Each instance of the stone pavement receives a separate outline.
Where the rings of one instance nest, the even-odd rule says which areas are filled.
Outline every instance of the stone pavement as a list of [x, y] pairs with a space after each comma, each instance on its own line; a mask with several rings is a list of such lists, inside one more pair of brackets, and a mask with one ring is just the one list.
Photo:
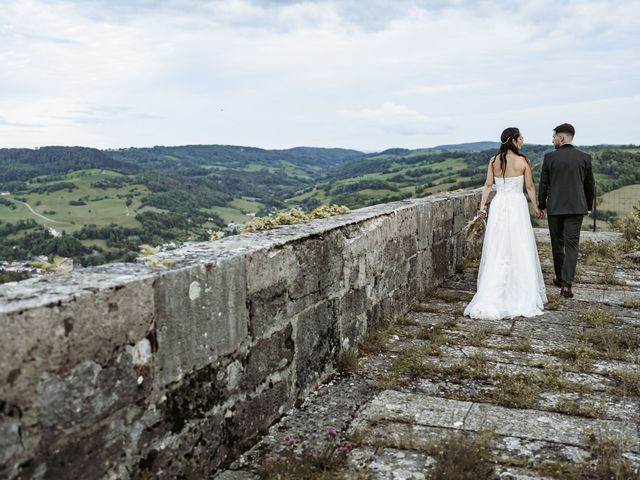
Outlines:
[[[400, 320], [372, 331], [360, 344], [358, 357], [343, 356], [339, 373], [267, 431], [257, 444], [213, 478], [217, 480], [313, 478], [394, 479], [461, 478], [466, 467], [468, 478], [540, 479], [545, 478], [640, 478], [640, 267], [623, 257], [615, 245], [616, 235], [584, 235], [574, 299], [561, 299], [556, 288], [547, 283], [549, 303], [542, 317], [495, 321], [472, 320], [462, 316], [463, 309], [474, 293], [478, 261], [468, 260], [453, 277], [427, 298], [415, 300], [410, 313]], [[548, 238], [542, 230], [536, 231], [545, 279], [550, 282], [553, 274]], [[329, 471], [318, 473], [322, 464]]]

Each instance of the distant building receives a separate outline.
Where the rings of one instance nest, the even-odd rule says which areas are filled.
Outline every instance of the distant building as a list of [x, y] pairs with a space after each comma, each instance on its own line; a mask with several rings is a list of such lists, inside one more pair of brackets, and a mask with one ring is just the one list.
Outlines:
[[0, 192], [0, 196], [10, 196], [10, 192], [6, 191], [2, 191], [4, 192]]
[[238, 228], [242, 228], [244, 225], [244, 223], [229, 222], [227, 225], [227, 228], [232, 229]]
[[48, 230], [51, 235], [55, 238], [60, 237], [63, 235], [63, 232], [50, 227]]

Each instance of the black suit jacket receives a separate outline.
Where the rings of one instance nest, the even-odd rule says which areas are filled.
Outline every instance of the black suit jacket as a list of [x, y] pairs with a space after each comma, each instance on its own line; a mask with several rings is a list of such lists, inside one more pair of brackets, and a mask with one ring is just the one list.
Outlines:
[[539, 185], [538, 206], [541, 210], [547, 208], [547, 215], [578, 214], [586, 214], [592, 210], [595, 193], [595, 184], [592, 169], [591, 156], [577, 149], [570, 144], [566, 144], [554, 151], [545, 155]]

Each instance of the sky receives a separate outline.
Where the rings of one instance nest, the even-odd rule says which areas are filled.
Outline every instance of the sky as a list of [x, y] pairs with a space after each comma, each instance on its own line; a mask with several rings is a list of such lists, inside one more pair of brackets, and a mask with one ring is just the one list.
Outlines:
[[219, 144], [279, 148], [302, 146], [351, 148], [364, 151], [377, 151], [392, 147], [417, 148], [454, 143], [498, 140], [503, 128], [519, 126], [527, 142], [548, 144], [555, 125], [570, 121], [576, 128], [575, 144], [640, 144], [640, 3], [636, 0], [603, 1], [585, 0], [485, 1], [451, 0], [0, 0], [0, 148], [54, 145], [80, 145], [101, 148], [142, 147], [158, 145]]

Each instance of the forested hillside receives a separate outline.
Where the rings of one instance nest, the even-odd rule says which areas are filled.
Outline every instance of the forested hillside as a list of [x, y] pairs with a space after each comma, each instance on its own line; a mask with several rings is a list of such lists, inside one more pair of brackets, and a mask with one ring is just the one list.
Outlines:
[[[294, 206], [309, 211], [323, 204], [337, 203], [353, 208], [401, 199], [482, 186], [488, 160], [496, 151], [497, 144], [490, 142], [471, 143], [413, 150], [395, 148], [368, 154], [352, 150], [299, 147], [287, 150], [266, 150], [250, 147], [207, 145], [121, 149], [104, 151], [81, 147], [48, 147], [37, 149], [0, 149], [0, 237], [0, 260], [25, 260], [37, 255], [72, 257], [84, 265], [130, 260], [136, 256], [140, 245], [208, 239], [211, 230], [223, 230], [232, 235], [242, 223]], [[599, 193], [614, 192], [624, 186], [640, 184], [640, 149], [633, 146], [595, 146], [583, 148], [592, 154]], [[542, 157], [553, 147], [526, 144], [523, 151], [533, 162], [536, 181]], [[612, 210], [600, 212], [608, 219], [614, 219], [617, 214]], [[606, 207], [616, 209], [609, 196]]]

